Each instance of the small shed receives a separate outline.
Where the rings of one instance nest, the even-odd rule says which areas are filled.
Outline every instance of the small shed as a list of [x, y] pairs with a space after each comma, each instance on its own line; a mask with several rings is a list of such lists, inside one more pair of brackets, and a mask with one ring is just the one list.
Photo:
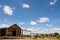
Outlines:
[[0, 28], [0, 36], [22, 36], [23, 32], [23, 28], [22, 30], [17, 24], [14, 24], [9, 27], [5, 28]]

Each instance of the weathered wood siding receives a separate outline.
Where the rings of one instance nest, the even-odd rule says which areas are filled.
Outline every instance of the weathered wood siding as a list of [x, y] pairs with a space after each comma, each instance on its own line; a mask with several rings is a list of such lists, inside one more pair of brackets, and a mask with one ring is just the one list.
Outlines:
[[13, 29], [14, 30], [16, 30], [16, 36], [21, 36], [22, 33], [20, 32], [23, 30], [16, 25], [12, 25], [14, 26], [9, 27], [6, 31], [7, 36], [12, 36]]
[[[22, 29], [17, 25], [15, 24], [7, 28], [3, 29], [4, 28], [0, 29], [0, 36], [13, 36], [12, 32], [15, 30], [16, 32], [16, 36], [21, 36], [22, 34]], [[2, 34], [4, 35], [1, 35]]]

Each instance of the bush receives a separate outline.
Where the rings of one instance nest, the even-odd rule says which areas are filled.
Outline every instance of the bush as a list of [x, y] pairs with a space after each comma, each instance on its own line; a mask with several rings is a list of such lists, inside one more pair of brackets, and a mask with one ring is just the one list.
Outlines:
[[60, 35], [59, 35], [55, 37], [58, 38], [56, 39], [60, 40]]
[[54, 33], [54, 37], [59, 36], [59, 33]]
[[38, 36], [37, 33], [34, 37], [35, 40]]

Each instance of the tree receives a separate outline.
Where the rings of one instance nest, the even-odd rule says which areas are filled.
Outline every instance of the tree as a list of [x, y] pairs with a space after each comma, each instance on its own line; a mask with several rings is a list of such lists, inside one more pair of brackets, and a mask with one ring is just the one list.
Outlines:
[[56, 32], [55, 34], [54, 32], [54, 37], [58, 36], [60, 34]]

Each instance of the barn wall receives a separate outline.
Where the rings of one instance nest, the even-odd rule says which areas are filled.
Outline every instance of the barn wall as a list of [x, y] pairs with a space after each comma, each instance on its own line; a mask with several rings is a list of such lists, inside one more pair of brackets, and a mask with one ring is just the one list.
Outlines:
[[6, 36], [6, 28], [2, 28], [4, 29], [0, 29], [0, 36]]
[[15, 26], [11, 26], [11, 27], [7, 29], [6, 34], [8, 36], [12, 36], [13, 29], [14, 30], [16, 30], [16, 36], [21, 36], [21, 31], [22, 31], [19, 27]]
[[15, 36], [21, 36], [23, 34], [23, 30], [17, 25], [15, 24], [7, 28], [4, 28], [0, 29], [0, 36], [14, 36], [12, 34], [14, 34], [13, 30], [14, 31], [15, 30], [16, 35]]

